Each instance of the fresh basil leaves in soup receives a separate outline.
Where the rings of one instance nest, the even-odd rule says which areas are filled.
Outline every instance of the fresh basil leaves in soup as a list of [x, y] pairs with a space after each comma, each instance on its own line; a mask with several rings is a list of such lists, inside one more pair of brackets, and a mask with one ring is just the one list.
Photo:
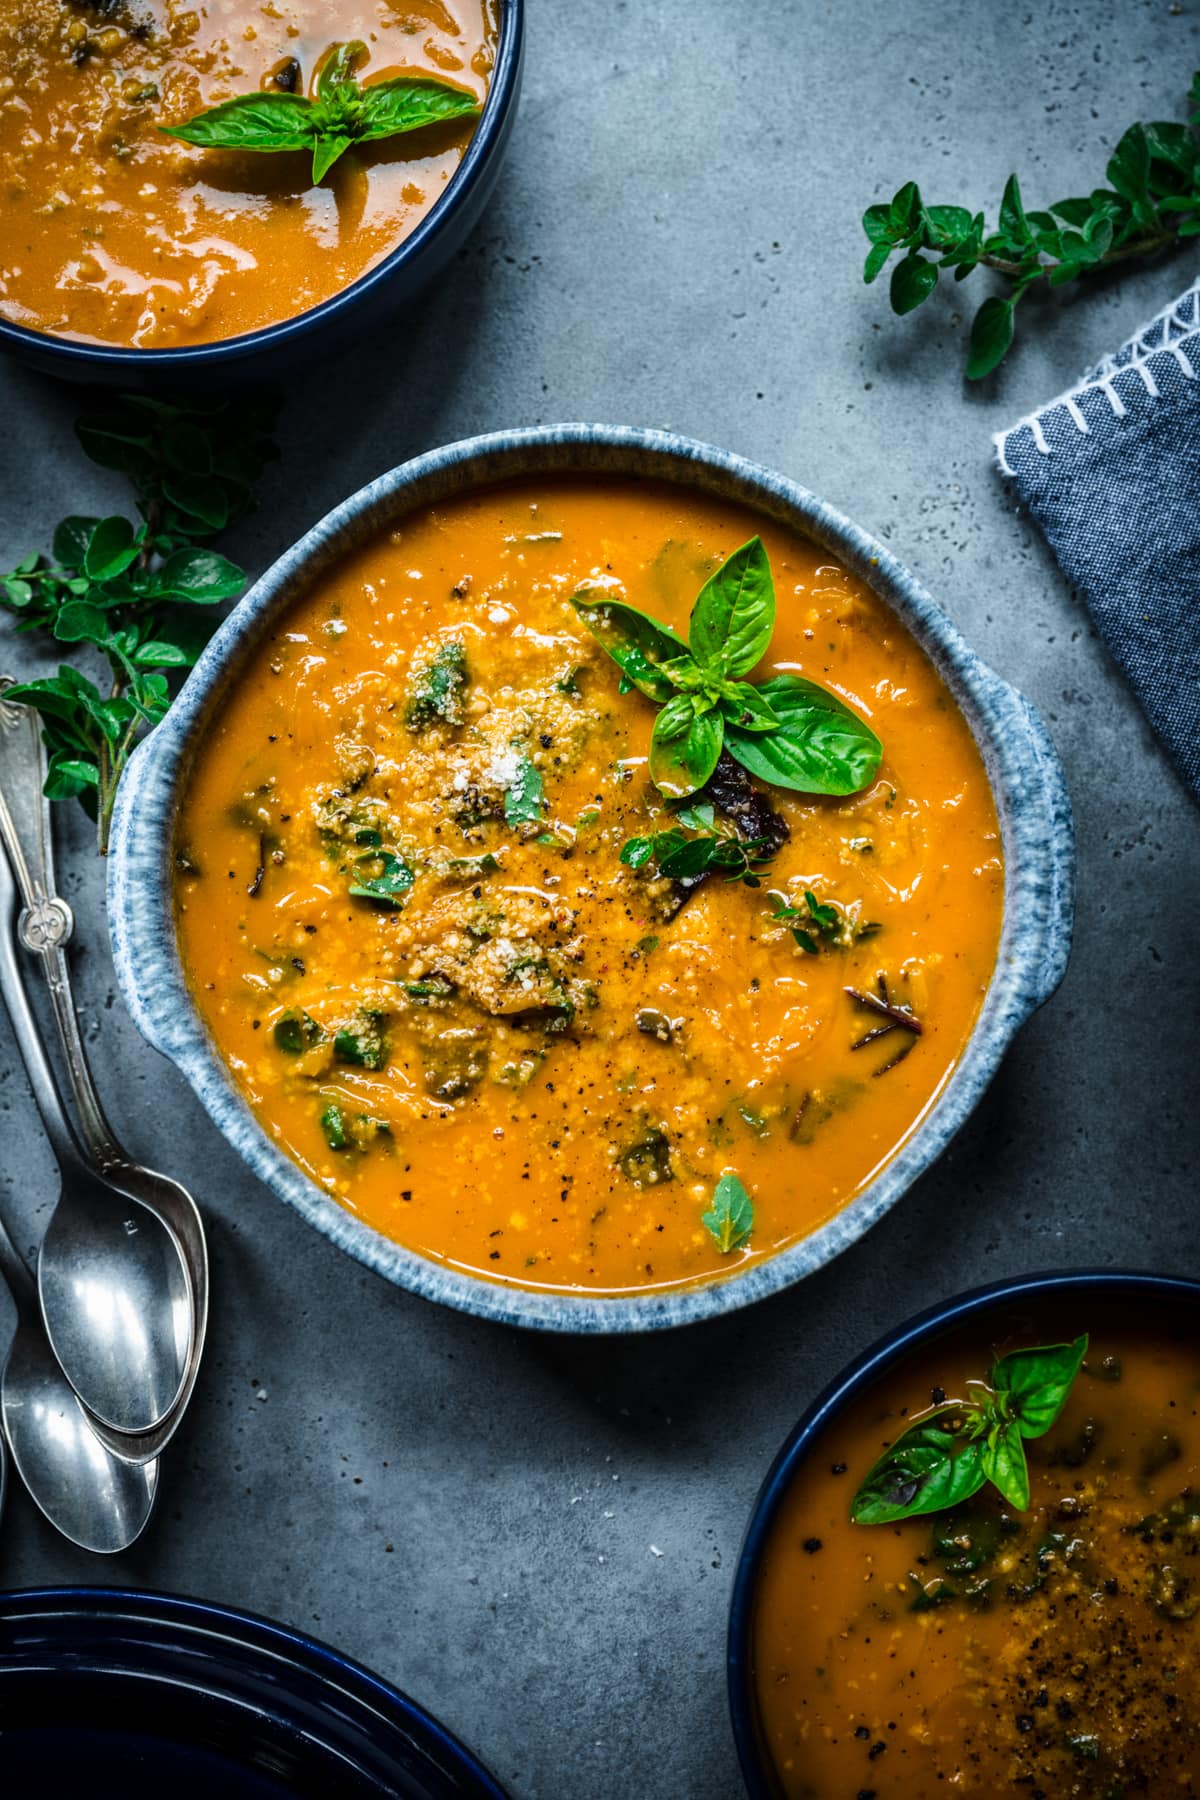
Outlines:
[[968, 1398], [943, 1405], [905, 1429], [877, 1460], [859, 1486], [850, 1507], [853, 1523], [878, 1524], [941, 1510], [968, 1498], [989, 1481], [1015, 1510], [1027, 1510], [1030, 1498], [1029, 1472], [1022, 1442], [1044, 1435], [1059, 1417], [1083, 1362], [1089, 1340], [1085, 1334], [1069, 1343], [1013, 1351], [993, 1364], [989, 1383], [970, 1382]]
[[771, 784], [802, 792], [842, 795], [859, 791], [875, 778], [882, 756], [882, 744], [866, 724], [834, 694], [803, 678], [786, 672], [766, 680], [760, 687], [780, 721], [779, 729], [769, 733], [749, 732], [737, 725], [726, 725], [727, 746], [748, 771]]
[[707, 672], [717, 672], [728, 679], [748, 674], [766, 653], [774, 628], [776, 607], [775, 594], [768, 556], [760, 538], [754, 537], [735, 551], [707, 581], [696, 598], [689, 624], [689, 647], [697, 663]]
[[367, 55], [366, 45], [357, 40], [332, 46], [321, 67], [315, 99], [299, 94], [258, 92], [241, 95], [200, 112], [181, 125], [159, 127], [165, 133], [196, 147], [268, 153], [311, 151], [313, 184], [318, 184], [346, 151], [358, 143], [384, 139], [479, 113], [474, 96], [434, 76], [392, 78], [360, 85], [353, 71]]
[[635, 688], [660, 707], [650, 740], [649, 767], [653, 783], [670, 798], [682, 798], [703, 788], [724, 750], [753, 774], [775, 785], [806, 793], [844, 795], [860, 791], [876, 777], [883, 746], [864, 721], [837, 697], [817, 684], [786, 672], [756, 684], [743, 679], [767, 654], [775, 622], [776, 602], [768, 555], [758, 536], [733, 552], [704, 584], [692, 608], [686, 646], [671, 628], [626, 603], [582, 589], [572, 600], [580, 619], [621, 670], [623, 691]]
[[674, 631], [631, 606], [585, 589], [573, 597], [572, 605], [587, 629], [617, 665], [625, 682], [661, 705], [668, 702], [678, 693], [676, 680], [666, 673], [667, 665], [690, 662], [687, 647]]

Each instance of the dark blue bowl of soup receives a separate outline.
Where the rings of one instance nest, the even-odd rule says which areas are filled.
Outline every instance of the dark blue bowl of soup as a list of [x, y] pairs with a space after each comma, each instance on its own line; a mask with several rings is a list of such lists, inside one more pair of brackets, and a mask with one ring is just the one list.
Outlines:
[[[764, 1562], [780, 1512], [802, 1467], [821, 1450], [830, 1428], [846, 1411], [945, 1336], [978, 1331], [981, 1375], [986, 1371], [989, 1344], [1013, 1334], [1029, 1343], [1050, 1341], [1038, 1334], [1048, 1313], [1064, 1321], [1061, 1336], [1126, 1320], [1160, 1321], [1184, 1334], [1200, 1333], [1200, 1280], [1142, 1272], [1098, 1270], [1031, 1274], [975, 1289], [941, 1302], [902, 1323], [861, 1354], [808, 1406], [775, 1458], [757, 1495], [741, 1548], [731, 1600], [727, 1639], [727, 1682], [733, 1732], [744, 1781], [751, 1800], [783, 1800], [784, 1790], [769, 1751], [757, 1693], [755, 1663], [755, 1615]], [[863, 1466], [845, 1473], [847, 1506], [876, 1451], [865, 1445]], [[887, 1526], [861, 1526], [865, 1550], [870, 1531], [887, 1531]], [[828, 1791], [815, 1785], [804, 1790], [816, 1796]], [[869, 1765], [864, 1763], [864, 1785], [870, 1791]], [[887, 1791], [881, 1764], [880, 1794]]]
[[447, 1730], [402, 1693], [341, 1654], [288, 1628], [213, 1604], [162, 1595], [101, 1589], [51, 1589], [0, 1595], [0, 1784], [8, 1795], [86, 1796], [94, 1800], [379, 1800], [505, 1800], [503, 1789]]
[[497, 0], [499, 29], [488, 95], [462, 159], [442, 194], [423, 219], [382, 261], [320, 304], [255, 331], [204, 343], [149, 349], [77, 341], [20, 325], [0, 317], [0, 348], [47, 376], [129, 389], [193, 387], [200, 379], [224, 383], [275, 378], [349, 346], [379, 328], [422, 291], [458, 252], [481, 217], [495, 185], [516, 115], [524, 55], [525, 0]]

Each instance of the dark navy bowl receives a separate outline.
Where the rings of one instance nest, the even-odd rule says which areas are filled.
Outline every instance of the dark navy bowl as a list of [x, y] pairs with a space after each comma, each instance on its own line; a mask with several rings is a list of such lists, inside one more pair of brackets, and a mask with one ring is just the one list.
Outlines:
[[523, 63], [525, 0], [499, 0], [499, 39], [488, 97], [459, 167], [426, 217], [390, 255], [348, 287], [311, 309], [258, 331], [205, 344], [150, 350], [76, 342], [19, 326], [0, 318], [0, 347], [45, 374], [80, 381], [128, 387], [185, 385], [200, 377], [222, 381], [257, 380], [278, 375], [317, 356], [335, 352], [373, 330], [418, 293], [458, 251], [481, 216], [492, 191], [515, 118]]
[[463, 1746], [412, 1701], [353, 1661], [285, 1627], [212, 1604], [161, 1595], [102, 1589], [48, 1589], [0, 1594], [0, 1792], [14, 1796], [87, 1794], [91, 1800], [380, 1800], [506, 1800], [503, 1791]]
[[781, 1792], [762, 1739], [753, 1681], [752, 1650], [753, 1611], [761, 1562], [778, 1510], [798, 1470], [835, 1416], [899, 1364], [945, 1333], [994, 1313], [1006, 1314], [1013, 1326], [1019, 1326], [1022, 1312], [1050, 1298], [1095, 1299], [1118, 1310], [1137, 1302], [1189, 1311], [1193, 1320], [1200, 1319], [1200, 1280], [1127, 1271], [1087, 1271], [1032, 1274], [976, 1289], [933, 1306], [897, 1327], [860, 1356], [819, 1396], [802, 1416], [772, 1464], [755, 1503], [740, 1554], [732, 1595], [727, 1645], [727, 1678], [733, 1730], [744, 1780], [752, 1800], [779, 1800]]

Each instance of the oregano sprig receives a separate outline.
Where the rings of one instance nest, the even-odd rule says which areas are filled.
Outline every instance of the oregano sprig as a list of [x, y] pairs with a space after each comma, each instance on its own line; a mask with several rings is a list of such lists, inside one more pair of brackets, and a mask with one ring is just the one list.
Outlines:
[[872, 1466], [852, 1500], [850, 1515], [853, 1523], [878, 1524], [942, 1510], [965, 1501], [989, 1481], [1014, 1510], [1027, 1510], [1031, 1491], [1023, 1441], [1042, 1437], [1058, 1419], [1085, 1357], [1089, 1340], [1085, 1334], [1068, 1343], [1014, 1351], [994, 1362], [989, 1383], [968, 1382], [969, 1398], [942, 1404], [905, 1430]]
[[[965, 375], [974, 381], [993, 372], [1014, 341], [1016, 308], [1023, 296], [1042, 281], [1055, 288], [1133, 259], [1144, 258], [1200, 233], [1200, 142], [1194, 129], [1176, 122], [1135, 123], [1122, 136], [1106, 166], [1107, 187], [1096, 187], [1088, 195], [1051, 202], [1046, 210], [1026, 211], [1017, 175], [1012, 173], [1005, 186], [995, 227], [988, 227], [984, 213], [959, 205], [926, 205], [916, 182], [906, 182], [889, 203], [868, 206], [861, 222], [870, 244], [864, 270], [865, 282], [874, 282], [894, 255], [900, 254], [891, 274], [890, 297], [893, 310], [902, 316], [916, 309], [934, 293], [942, 270], [951, 269], [958, 282], [983, 266], [1006, 279], [1009, 291], [988, 295], [974, 316]], [[1190, 125], [1200, 126], [1200, 76], [1196, 74], [1189, 91]]]
[[757, 535], [732, 553], [702, 587], [691, 610], [687, 642], [670, 627], [607, 593], [584, 588], [571, 601], [582, 622], [621, 670], [621, 692], [637, 690], [659, 706], [649, 745], [649, 773], [656, 786], [671, 799], [697, 792], [709, 780], [724, 749], [746, 769], [768, 783], [806, 793], [846, 796], [874, 780], [883, 746], [862, 719], [831, 692], [795, 674], [782, 672], [756, 685], [745, 679], [767, 652], [774, 629], [776, 602], [768, 555]]
[[242, 569], [206, 544], [249, 507], [266, 459], [276, 453], [265, 434], [272, 406], [260, 397], [178, 403], [132, 395], [77, 423], [77, 437], [90, 460], [129, 477], [136, 489], [138, 518], [69, 515], [56, 527], [49, 555], [32, 552], [0, 579], [0, 604], [13, 615], [17, 632], [43, 631], [59, 646], [89, 647], [108, 665], [103, 685], [69, 663], [60, 664], [57, 674], [8, 687], [4, 699], [30, 705], [39, 713], [49, 757], [46, 793], [53, 800], [77, 797], [96, 823], [99, 851], [105, 853], [117, 785], [134, 746], [165, 714], [170, 704], [168, 672], [190, 669], [214, 628], [208, 614], [195, 611], [239, 596], [247, 580]]
[[729, 880], [755, 889], [760, 885], [763, 870], [775, 849], [764, 840], [744, 840], [730, 833], [703, 831], [691, 835], [676, 826], [648, 835], [627, 839], [620, 853], [620, 862], [638, 871], [652, 862], [659, 875], [671, 880], [695, 882], [708, 873], [719, 873]]
[[302, 94], [262, 90], [239, 96], [202, 111], [181, 125], [159, 127], [163, 132], [197, 147], [272, 153], [291, 151], [311, 151], [313, 185], [318, 184], [343, 154], [354, 145], [392, 137], [431, 125], [473, 116], [480, 110], [473, 95], [434, 76], [390, 78], [360, 85], [354, 70], [368, 56], [366, 44], [356, 40], [332, 45], [321, 65], [314, 99]]

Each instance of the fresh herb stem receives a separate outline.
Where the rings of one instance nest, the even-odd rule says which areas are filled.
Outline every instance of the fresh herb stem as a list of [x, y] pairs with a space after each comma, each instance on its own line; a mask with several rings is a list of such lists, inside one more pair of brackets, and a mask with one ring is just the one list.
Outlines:
[[85, 454], [100, 466], [127, 475], [134, 486], [140, 523], [117, 515], [100, 519], [71, 514], [58, 524], [48, 556], [33, 552], [0, 578], [0, 604], [12, 614], [17, 632], [43, 631], [59, 646], [88, 645], [108, 664], [104, 690], [72, 665], [60, 663], [57, 674], [8, 687], [5, 697], [37, 710], [50, 759], [45, 790], [50, 799], [78, 798], [96, 823], [99, 851], [106, 853], [112, 812], [123, 771], [138, 740], [162, 719], [171, 703], [167, 671], [186, 671], [196, 661], [213, 628], [207, 615], [196, 611], [236, 597], [245, 585], [244, 571], [206, 545], [252, 505], [254, 488], [273, 449], [265, 434], [273, 406], [260, 397], [172, 403], [133, 395], [79, 421], [76, 431]]
[[727, 833], [701, 832], [691, 836], [676, 827], [644, 837], [635, 837], [626, 841], [620, 853], [621, 862], [637, 871], [653, 861], [659, 875], [670, 880], [693, 882], [710, 873], [719, 872], [729, 880], [754, 888], [760, 886], [762, 869], [774, 851], [765, 840], [743, 840]]
[[[1120, 139], [1105, 169], [1109, 186], [1094, 188], [1090, 194], [1052, 202], [1045, 211], [1026, 211], [1016, 173], [1006, 183], [995, 228], [987, 227], [984, 214], [959, 205], [925, 205], [916, 182], [905, 183], [888, 203], [869, 206], [861, 221], [870, 244], [863, 279], [873, 283], [897, 252], [901, 258], [892, 268], [890, 295], [893, 310], [903, 316], [931, 297], [942, 271], [950, 267], [959, 282], [980, 267], [991, 270], [1012, 284], [1009, 293], [992, 293], [981, 305], [972, 323], [966, 372], [968, 380], [982, 379], [996, 368], [1014, 341], [1015, 309], [1025, 294], [1042, 283], [1055, 288], [1150, 256], [1200, 234], [1200, 141], [1193, 130], [1174, 121], [1132, 125]], [[1195, 75], [1189, 93], [1191, 127], [1200, 124], [1200, 76]]]

